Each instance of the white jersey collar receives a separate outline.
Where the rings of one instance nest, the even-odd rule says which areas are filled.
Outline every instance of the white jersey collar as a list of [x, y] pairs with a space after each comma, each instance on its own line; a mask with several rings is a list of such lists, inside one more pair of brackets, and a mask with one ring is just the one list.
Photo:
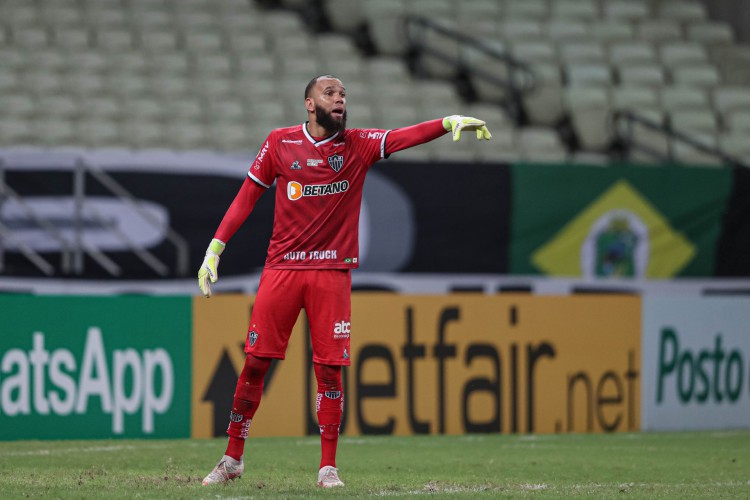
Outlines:
[[307, 121], [301, 125], [305, 136], [313, 145], [317, 146], [322, 145], [334, 140], [338, 136], [340, 131], [337, 132], [331, 136], [320, 141], [316, 141], [309, 133], [307, 126], [308, 122]]

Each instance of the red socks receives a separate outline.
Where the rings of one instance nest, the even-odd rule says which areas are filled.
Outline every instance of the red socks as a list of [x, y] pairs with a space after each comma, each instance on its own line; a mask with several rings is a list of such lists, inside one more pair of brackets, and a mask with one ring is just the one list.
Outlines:
[[[235, 391], [228, 430], [229, 440], [225, 454], [237, 460], [242, 458], [250, 424], [261, 401], [265, 375], [269, 368], [272, 360], [267, 358], [258, 358], [247, 354], [243, 369], [239, 377]], [[328, 465], [336, 467], [336, 454], [344, 401], [341, 374], [341, 366], [334, 366], [314, 364], [314, 370], [318, 386], [316, 400], [316, 411], [321, 434], [321, 467]]]
[[328, 465], [336, 467], [336, 453], [344, 402], [341, 378], [341, 366], [334, 366], [313, 364], [318, 386], [316, 400], [316, 409], [321, 435], [321, 458], [320, 467]]
[[234, 397], [228, 430], [229, 440], [225, 454], [239, 461], [244, 453], [245, 438], [247, 438], [250, 424], [254, 415], [257, 410], [261, 400], [265, 375], [271, 363], [271, 359], [265, 358], [258, 358], [247, 354], [243, 368], [238, 380]]

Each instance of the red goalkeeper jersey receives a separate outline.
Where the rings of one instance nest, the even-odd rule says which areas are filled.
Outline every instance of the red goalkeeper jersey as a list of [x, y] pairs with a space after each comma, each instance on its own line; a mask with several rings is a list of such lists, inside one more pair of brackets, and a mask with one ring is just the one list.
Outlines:
[[248, 177], [268, 189], [276, 180], [276, 191], [274, 224], [265, 267], [275, 269], [345, 269], [358, 267], [358, 223], [365, 176], [370, 166], [386, 156], [385, 141], [389, 131], [377, 129], [348, 129], [318, 142], [309, 133], [303, 124], [272, 131], [249, 169]]

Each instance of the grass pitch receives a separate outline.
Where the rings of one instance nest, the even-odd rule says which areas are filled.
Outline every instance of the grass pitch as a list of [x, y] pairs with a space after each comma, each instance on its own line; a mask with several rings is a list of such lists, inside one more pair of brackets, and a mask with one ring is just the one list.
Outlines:
[[750, 432], [648, 433], [601, 435], [490, 435], [383, 437], [341, 437], [338, 463], [346, 488], [322, 491], [315, 486], [319, 457], [319, 438], [254, 438], [247, 443], [245, 476], [226, 485], [204, 487], [199, 483], [223, 453], [226, 439], [194, 440], [21, 441], [0, 443], [0, 498], [54, 497], [59, 498], [342, 498], [379, 496], [461, 498], [552, 498], [567, 497], [600, 498], [750, 498]]

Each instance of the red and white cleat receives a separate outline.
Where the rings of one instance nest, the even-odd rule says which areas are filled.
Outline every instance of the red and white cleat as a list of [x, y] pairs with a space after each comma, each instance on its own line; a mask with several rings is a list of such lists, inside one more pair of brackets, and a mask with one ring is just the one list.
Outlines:
[[343, 487], [344, 483], [340, 479], [338, 475], [338, 469], [332, 466], [325, 466], [319, 470], [317, 486], [324, 488]]
[[244, 464], [242, 459], [238, 461], [231, 457], [224, 455], [220, 461], [208, 475], [203, 479], [202, 483], [204, 486], [209, 485], [224, 483], [239, 477], [244, 473]]

